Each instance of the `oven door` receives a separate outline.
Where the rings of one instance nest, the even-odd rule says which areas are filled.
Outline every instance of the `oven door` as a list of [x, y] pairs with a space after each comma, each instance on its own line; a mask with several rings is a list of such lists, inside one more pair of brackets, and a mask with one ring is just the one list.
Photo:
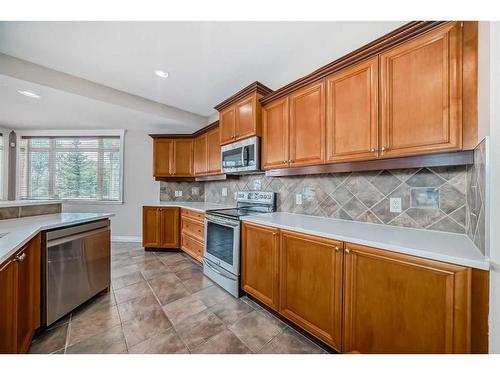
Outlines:
[[233, 220], [220, 217], [206, 216], [205, 223], [205, 246], [204, 257], [213, 263], [233, 274], [238, 276], [240, 271], [240, 254], [239, 250], [240, 242], [240, 224], [239, 220]]

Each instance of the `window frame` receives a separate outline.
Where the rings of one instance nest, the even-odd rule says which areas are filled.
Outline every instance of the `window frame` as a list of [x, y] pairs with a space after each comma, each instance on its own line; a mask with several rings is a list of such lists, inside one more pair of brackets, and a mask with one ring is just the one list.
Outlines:
[[22, 199], [20, 192], [21, 188], [20, 179], [21, 179], [20, 172], [20, 142], [22, 137], [76, 137], [104, 137], [108, 136], [115, 137], [119, 137], [120, 173], [120, 199], [118, 200], [75, 199], [71, 198], [67, 199], [61, 198], [49, 198], [41, 199], [39, 200], [58, 201], [70, 204], [78, 204], [95, 205], [99, 204], [110, 205], [119, 205], [124, 204], [124, 152], [125, 142], [124, 144], [125, 132], [124, 128], [119, 130], [40, 130], [22, 131], [16, 132], [16, 199]]

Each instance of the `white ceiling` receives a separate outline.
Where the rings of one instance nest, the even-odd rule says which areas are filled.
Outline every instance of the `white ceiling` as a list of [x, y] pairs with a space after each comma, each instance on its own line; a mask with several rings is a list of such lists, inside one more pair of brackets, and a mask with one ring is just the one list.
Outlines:
[[[0, 52], [119, 90], [203, 116], [212, 115], [214, 106], [256, 79], [274, 90], [402, 25], [404, 22], [225, 22], [166, 22], [0, 22]], [[29, 113], [23, 115], [49, 122], [55, 113], [47, 108], [42, 110], [18, 103], [22, 98], [12, 98], [3, 87], [0, 91], [0, 101], [9, 104], [0, 110], [0, 124], [7, 117], [29, 126], [38, 126], [37, 122], [30, 121], [24, 122], [16, 118], [24, 111], [40, 111], [41, 118]], [[65, 112], [66, 121], [76, 107], [85, 112], [103, 105], [94, 100], [84, 104], [76, 104], [82, 97], [62, 99], [63, 93], [45, 93], [52, 96], [51, 101], [62, 100], [59, 111]], [[171, 76], [164, 81], [153, 74], [155, 69], [167, 70]], [[114, 105], [104, 111], [109, 114], [116, 110], [117, 119], [125, 111]], [[170, 126], [159, 118], [158, 125]], [[136, 118], [149, 116], [135, 113]], [[36, 105], [44, 106], [45, 100]], [[72, 109], [63, 108], [62, 103]], [[94, 115], [89, 113], [87, 121]], [[74, 116], [74, 121], [82, 121]]]

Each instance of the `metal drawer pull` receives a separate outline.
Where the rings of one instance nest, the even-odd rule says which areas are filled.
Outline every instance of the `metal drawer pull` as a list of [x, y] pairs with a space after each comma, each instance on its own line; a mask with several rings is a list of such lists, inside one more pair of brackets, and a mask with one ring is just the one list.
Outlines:
[[350, 251], [347, 247], [345, 250], [345, 253], [349, 254], [350, 252]]
[[26, 253], [22, 253], [21, 255], [15, 257], [15, 261], [19, 262], [23, 262], [24, 261], [26, 257]]
[[338, 252], [340, 251], [338, 250], [340, 250], [338, 246], [335, 246], [335, 251]]

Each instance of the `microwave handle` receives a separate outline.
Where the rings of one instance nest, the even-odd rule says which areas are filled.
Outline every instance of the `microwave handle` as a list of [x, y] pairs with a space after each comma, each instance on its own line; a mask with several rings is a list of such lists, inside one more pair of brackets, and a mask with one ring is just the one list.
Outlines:
[[245, 151], [247, 147], [248, 146], [242, 146], [241, 149], [241, 157], [242, 165], [243, 167], [247, 166], [247, 164], [245, 158]]

